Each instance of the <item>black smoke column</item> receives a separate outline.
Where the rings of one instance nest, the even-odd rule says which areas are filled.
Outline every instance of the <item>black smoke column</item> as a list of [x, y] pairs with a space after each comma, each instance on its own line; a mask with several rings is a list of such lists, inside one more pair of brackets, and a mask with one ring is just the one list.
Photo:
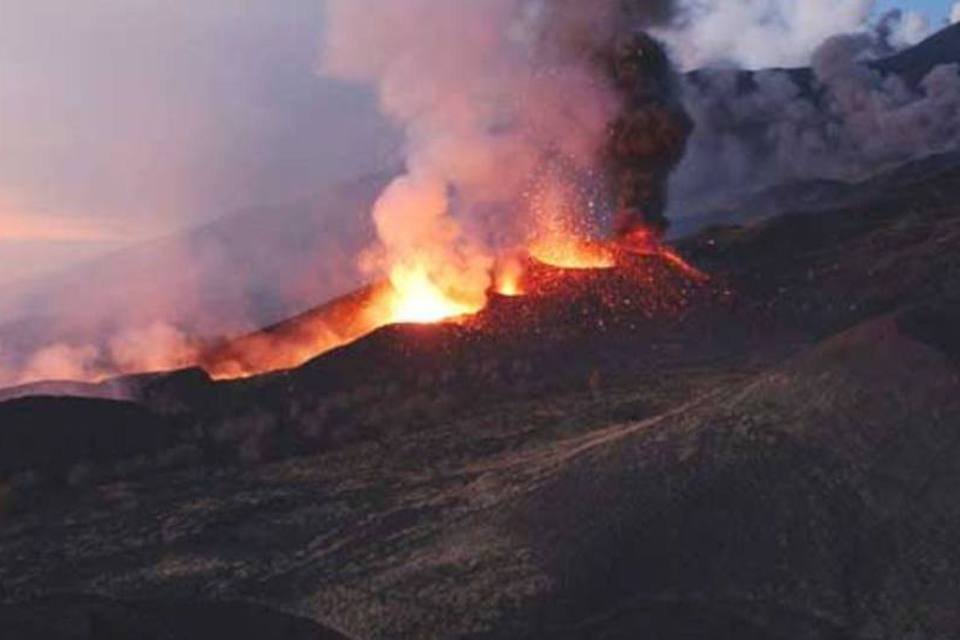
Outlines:
[[616, 209], [615, 232], [619, 237], [628, 236], [642, 229], [662, 236], [670, 224], [666, 217], [668, 177], [683, 157], [694, 124], [680, 103], [673, 67], [663, 46], [644, 32], [637, 30], [615, 36], [609, 48], [599, 54], [600, 61], [623, 101], [623, 112], [611, 126], [604, 161], [612, 202]]

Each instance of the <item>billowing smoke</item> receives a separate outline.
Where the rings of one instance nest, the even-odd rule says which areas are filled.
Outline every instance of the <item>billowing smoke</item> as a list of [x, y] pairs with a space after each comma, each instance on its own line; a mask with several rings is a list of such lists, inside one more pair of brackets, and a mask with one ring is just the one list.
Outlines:
[[[425, 279], [466, 303], [474, 300], [488, 288], [492, 248], [521, 241], [532, 224], [531, 194], [551, 179], [603, 181], [603, 152], [610, 143], [610, 131], [624, 110], [643, 100], [618, 85], [618, 72], [638, 87], [651, 80], [641, 65], [629, 73], [617, 65], [618, 47], [646, 27], [665, 22], [671, 15], [671, 3], [660, 1], [490, 0], [398, 0], [374, 3], [351, 0], [330, 1], [324, 70], [335, 77], [373, 84], [378, 88], [382, 110], [406, 131], [406, 171], [384, 192], [373, 213], [381, 245], [367, 256], [364, 263], [393, 278]], [[638, 152], [647, 160], [660, 149]], [[669, 143], [683, 146], [683, 132]], [[648, 94], [669, 89], [646, 86]], [[635, 136], [647, 136], [645, 127]]]
[[683, 103], [696, 124], [685, 159], [671, 180], [671, 214], [675, 217], [750, 205], [741, 197], [774, 185], [817, 179], [859, 181], [906, 161], [957, 148], [957, 72], [949, 67], [938, 68], [924, 59], [932, 54], [911, 54], [905, 67], [883, 62], [900, 50], [916, 44], [931, 33], [931, 24], [920, 12], [896, 9], [877, 15], [875, 0], [679, 0], [679, 18], [655, 33], [666, 42], [686, 73], [682, 80]]
[[870, 63], [889, 46], [882, 32], [834, 36], [815, 51], [810, 69], [773, 70], [750, 73], [733, 70], [710, 70], [687, 75], [684, 90], [686, 105], [697, 124], [688, 154], [673, 180], [678, 207], [702, 209], [722, 205], [731, 193], [757, 191], [776, 184], [815, 179], [858, 181], [910, 160], [960, 148], [960, 73], [957, 65], [945, 64], [920, 73], [917, 83], [889, 71], [882, 62]]
[[[870, 23], [876, 7], [876, 0], [678, 0], [677, 18], [666, 28], [655, 31], [669, 44], [681, 66], [687, 71], [710, 66], [734, 66], [750, 69], [802, 66], [808, 64], [813, 51], [833, 35], [871, 31]], [[922, 13], [897, 9], [889, 12], [879, 20], [890, 43], [898, 47], [912, 45], [929, 34], [930, 26]]]
[[0, 344], [0, 387], [27, 384], [40, 381], [95, 381], [127, 373], [134, 373], [171, 370], [186, 366], [195, 360], [199, 345], [173, 325], [158, 321], [144, 326], [125, 329], [99, 340], [67, 340], [48, 343], [34, 349], [19, 349]]
[[887, 42], [892, 49], [900, 49], [915, 45], [931, 34], [931, 28], [929, 20], [922, 14], [915, 12], [906, 12], [899, 9], [895, 9], [888, 12], [881, 20], [879, 27], [881, 35], [886, 31]]

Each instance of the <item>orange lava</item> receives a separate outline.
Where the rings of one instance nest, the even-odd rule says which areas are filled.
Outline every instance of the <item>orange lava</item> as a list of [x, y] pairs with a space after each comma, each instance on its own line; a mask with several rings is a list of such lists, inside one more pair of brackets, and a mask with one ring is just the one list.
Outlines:
[[518, 255], [512, 255], [502, 259], [497, 264], [494, 275], [494, 284], [493, 291], [500, 296], [509, 297], [517, 297], [527, 294], [523, 283], [523, 279], [525, 268], [523, 261]]
[[429, 324], [476, 313], [486, 306], [486, 299], [466, 299], [447, 291], [431, 280], [426, 270], [422, 268], [397, 267], [390, 274], [390, 291], [375, 304], [380, 316], [375, 322], [380, 326], [386, 326], [392, 324]]
[[550, 236], [538, 239], [529, 248], [530, 256], [539, 262], [551, 266], [563, 269], [579, 270], [590, 269], [607, 269], [615, 267], [617, 263], [616, 253], [611, 246], [607, 244], [571, 236]]
[[198, 362], [215, 380], [240, 379], [295, 368], [318, 356], [348, 344], [383, 327], [396, 324], [431, 324], [441, 322], [454, 322], [481, 311], [487, 301], [465, 300], [447, 292], [431, 281], [424, 271], [417, 269], [394, 269], [389, 280], [337, 300], [304, 315], [272, 328], [242, 337], [208, 351]]
[[656, 234], [646, 229], [638, 228], [618, 240], [618, 245], [621, 250], [628, 254], [643, 256], [658, 256], [668, 261], [693, 280], [705, 281], [710, 278], [702, 271], [691, 265], [674, 250], [663, 242]]

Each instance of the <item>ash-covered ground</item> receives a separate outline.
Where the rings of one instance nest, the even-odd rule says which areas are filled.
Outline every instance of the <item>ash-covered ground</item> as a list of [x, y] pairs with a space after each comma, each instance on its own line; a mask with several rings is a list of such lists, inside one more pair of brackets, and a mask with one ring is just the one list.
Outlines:
[[648, 286], [618, 270], [580, 273], [543, 298], [498, 299], [472, 324], [387, 328], [290, 372], [218, 384], [199, 371], [140, 377], [81, 391], [126, 400], [21, 397], [0, 404], [0, 637], [145, 638], [215, 637], [760, 639], [953, 638], [960, 635], [960, 466], [960, 206], [960, 161], [948, 154], [845, 189], [831, 208], [792, 213], [746, 227], [716, 227], [678, 244], [683, 255], [712, 276], [709, 284], [688, 282], [659, 261], [644, 262]]

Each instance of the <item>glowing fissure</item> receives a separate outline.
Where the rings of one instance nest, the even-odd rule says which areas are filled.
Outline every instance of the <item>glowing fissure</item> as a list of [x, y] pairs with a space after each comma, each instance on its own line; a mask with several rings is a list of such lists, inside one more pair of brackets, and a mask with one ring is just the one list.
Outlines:
[[503, 258], [498, 262], [494, 276], [494, 292], [500, 296], [509, 297], [517, 297], [526, 294], [522, 281], [524, 273], [524, 265], [521, 258], [516, 255], [511, 255]]
[[485, 295], [482, 300], [471, 302], [456, 299], [431, 280], [427, 268], [421, 265], [408, 266], [400, 265], [392, 270], [389, 277], [391, 288], [392, 298], [388, 303], [389, 309], [383, 324], [412, 323], [429, 324], [479, 312], [486, 304]]

